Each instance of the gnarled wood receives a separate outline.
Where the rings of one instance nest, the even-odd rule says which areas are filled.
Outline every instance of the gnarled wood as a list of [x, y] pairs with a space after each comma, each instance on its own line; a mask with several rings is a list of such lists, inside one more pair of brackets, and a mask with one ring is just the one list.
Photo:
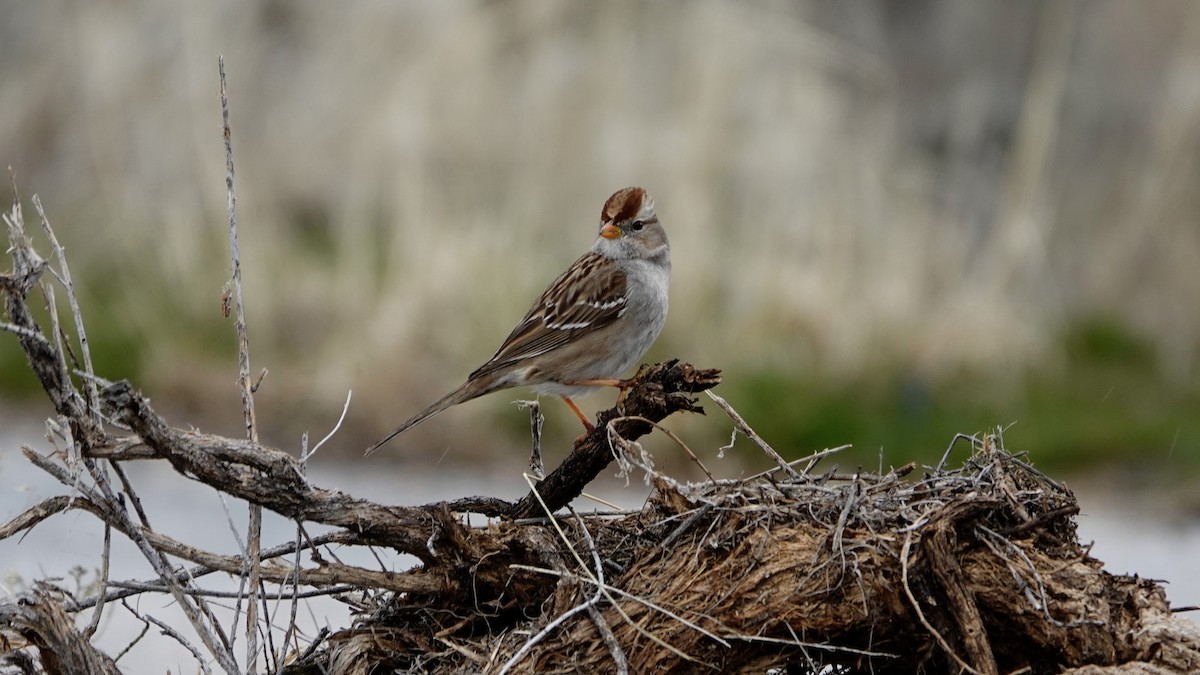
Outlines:
[[[32, 590], [0, 602], [0, 627], [5, 632], [19, 636], [37, 651], [44, 672], [50, 675], [71, 675], [85, 673], [92, 675], [119, 675], [120, 671], [113, 659], [93, 647], [76, 628], [73, 620], [62, 608], [64, 597], [47, 585], [37, 585]], [[13, 637], [0, 636], [0, 663], [25, 669], [32, 666], [22, 652], [11, 649]]]
[[633, 441], [650, 432], [653, 427], [642, 419], [657, 423], [677, 411], [704, 413], [690, 394], [710, 389], [720, 383], [720, 371], [715, 369], [701, 370], [676, 360], [643, 366], [631, 381], [631, 387], [624, 399], [623, 410], [611, 409], [601, 413], [594, 430], [576, 444], [572, 452], [558, 468], [537, 484], [537, 496], [531, 492], [514, 505], [507, 514], [513, 518], [524, 518], [556, 511], [570, 503], [615, 457], [608, 434], [614, 433], [627, 441]]

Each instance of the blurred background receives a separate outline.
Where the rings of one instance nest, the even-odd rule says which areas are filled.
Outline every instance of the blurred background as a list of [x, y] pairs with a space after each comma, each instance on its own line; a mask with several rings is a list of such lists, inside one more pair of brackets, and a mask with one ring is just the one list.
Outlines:
[[[302, 431], [324, 436], [353, 389], [349, 417], [327, 452], [348, 457], [457, 383], [488, 357], [544, 285], [593, 242], [602, 201], [621, 186], [640, 184], [652, 192], [675, 249], [671, 315], [648, 361], [675, 357], [726, 372], [720, 393], [787, 456], [852, 442], [858, 454], [841, 461], [870, 467], [937, 461], [954, 434], [1004, 428], [1006, 442], [1051, 470], [1097, 469], [1121, 476], [1191, 477], [1200, 462], [1200, 5], [1185, 1], [881, 1], [627, 2], [88, 2], [0, 2], [0, 161], [12, 168], [28, 215], [30, 194], [40, 195], [71, 261], [100, 375], [131, 379], [177, 422], [237, 435], [241, 426], [233, 327], [219, 312], [229, 264], [216, 58], [224, 53], [229, 74], [241, 247], [254, 370], [270, 369], [257, 396], [265, 441], [295, 451]], [[469, 462], [510, 452], [517, 462], [527, 443], [527, 417], [512, 406], [516, 391], [459, 406], [391, 446], [378, 460]], [[7, 407], [43, 414], [46, 405], [12, 339], [0, 339], [0, 393]], [[730, 425], [711, 404], [708, 419], [679, 417], [669, 424], [697, 449], [728, 443]], [[578, 425], [562, 405], [546, 400], [549, 443], [564, 449]], [[611, 405], [611, 391], [583, 400], [588, 412]]]
[[[351, 390], [348, 418], [310, 467], [315, 484], [405, 505], [470, 494], [522, 495], [529, 419], [511, 403], [526, 392], [502, 392], [452, 409], [364, 461], [361, 449], [463, 379], [490, 355], [543, 287], [594, 241], [602, 201], [627, 184], [646, 186], [672, 239], [674, 265], [668, 326], [647, 360], [676, 358], [725, 371], [720, 393], [788, 458], [850, 443], [855, 450], [825, 461], [848, 469], [936, 463], [955, 435], [1002, 429], [1005, 443], [1075, 489], [1083, 506], [1079, 532], [1109, 571], [1166, 579], [1174, 605], [1200, 605], [1200, 490], [1200, 3], [1183, 0], [1026, 0], [545, 2], [540, 0], [328, 3], [316, 0], [248, 2], [0, 0], [0, 163], [13, 171], [28, 223], [37, 229], [30, 196], [39, 194], [71, 263], [99, 375], [132, 380], [174, 424], [242, 436], [234, 327], [220, 312], [230, 264], [216, 55], [225, 55], [231, 100], [241, 250], [253, 370], [269, 369], [256, 397], [263, 441], [294, 453], [332, 429]], [[46, 451], [38, 426], [51, 411], [10, 335], [0, 337], [0, 522], [63, 490], [16, 453], [22, 443]], [[92, 518], [67, 516], [0, 544], [0, 591], [12, 592], [46, 576], [95, 580], [104, 531]], [[207, 549], [238, 551], [211, 490], [186, 482], [160, 462], [130, 468], [160, 530]], [[677, 416], [666, 422], [720, 476], [745, 475], [767, 466], [761, 452], [742, 438], [718, 460], [732, 424], [704, 399], [709, 416]], [[547, 398], [546, 463], [556, 465], [580, 430], [564, 405]], [[146, 664], [193, 663], [175, 642], [145, 640], [122, 662]], [[143, 629], [138, 621], [111, 612], [97, 644], [116, 655]], [[658, 432], [645, 441], [662, 470], [695, 478], [686, 455]], [[605, 473], [588, 490], [635, 507], [646, 490]], [[114, 543], [113, 577], [153, 576], [124, 540]], [[305, 635], [351, 620], [344, 606], [312, 606]], [[291, 523], [268, 515], [267, 545], [294, 537]], [[588, 412], [612, 405], [612, 391], [580, 401]], [[142, 603], [169, 617], [171, 599], [147, 596]]]

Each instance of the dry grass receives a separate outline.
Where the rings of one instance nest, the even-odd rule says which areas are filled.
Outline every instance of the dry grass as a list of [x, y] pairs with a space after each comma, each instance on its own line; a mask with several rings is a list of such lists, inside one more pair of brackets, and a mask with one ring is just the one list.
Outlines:
[[103, 317], [140, 340], [136, 357], [161, 388], [225, 391], [229, 372], [163, 366], [209, 355], [228, 330], [218, 318], [223, 198], [214, 55], [227, 56], [238, 157], [246, 280], [256, 344], [272, 369], [261, 403], [266, 411], [301, 401], [336, 412], [348, 388], [358, 389], [354, 422], [399, 416], [452, 386], [487, 354], [545, 282], [589, 243], [599, 203], [615, 188], [637, 182], [653, 190], [677, 251], [671, 321], [654, 356], [720, 362], [729, 371], [768, 369], [839, 375], [895, 366], [931, 378], [1055, 359], [1055, 334], [1072, 316], [1112, 313], [1154, 341], [1168, 376], [1191, 378], [1200, 337], [1200, 231], [1195, 226], [1200, 110], [1192, 86], [1200, 59], [1200, 7], [1191, 4], [943, 3], [917, 9], [815, 2], [550, 4], [535, 2], [369, 4], [335, 8], [321, 3], [111, 4], [20, 3], [8, 8], [0, 46], [0, 147], [28, 190], [46, 196], [64, 238], [91, 242], [72, 250], [81, 277], [105, 291]]

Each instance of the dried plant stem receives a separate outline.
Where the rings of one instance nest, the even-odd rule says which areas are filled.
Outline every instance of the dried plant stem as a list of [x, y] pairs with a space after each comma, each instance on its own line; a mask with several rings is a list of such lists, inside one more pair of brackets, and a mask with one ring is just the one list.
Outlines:
[[[235, 321], [239, 350], [239, 379], [247, 437], [253, 444], [258, 442], [253, 391], [255, 387], [250, 378], [249, 345], [243, 298], [237, 221], [232, 140], [224, 58], [219, 55], [218, 62], [220, 85], [220, 96], [225, 150], [227, 202], [233, 289], [235, 302]], [[247, 644], [247, 674], [257, 673], [258, 597], [261, 575], [259, 558], [261, 545], [262, 509], [257, 503], [249, 506], [249, 517], [246, 554], [248, 583], [246, 630]]]
[[794, 478], [801, 477], [792, 466], [760, 436], [756, 433], [733, 407], [729, 405], [727, 401], [709, 390], [704, 393], [711, 399], [732, 419], [737, 428], [769, 456], [783, 470]]
[[545, 468], [542, 453], [542, 437], [544, 418], [540, 411], [540, 404], [538, 400], [518, 401], [518, 407], [528, 408], [530, 419], [531, 443], [531, 450], [529, 464], [529, 472], [539, 480], [545, 477]]
[[60, 244], [50, 225], [39, 196], [35, 194], [31, 198], [39, 217], [43, 230], [50, 242], [55, 256], [59, 263], [59, 269], [55, 274], [60, 277], [62, 285], [66, 292], [83, 358], [85, 371], [90, 377], [85, 379], [88, 407], [97, 425], [102, 422], [99, 409], [97, 390], [94, 378], [94, 369], [89, 345], [80, 308], [63, 248]]

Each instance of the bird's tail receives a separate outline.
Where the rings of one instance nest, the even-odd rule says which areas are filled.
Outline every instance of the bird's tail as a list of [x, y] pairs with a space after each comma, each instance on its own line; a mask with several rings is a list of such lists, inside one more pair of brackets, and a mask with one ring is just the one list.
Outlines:
[[365, 451], [364, 456], [369, 456], [391, 440], [407, 431], [411, 428], [435, 416], [450, 407], [485, 394], [488, 390], [479, 386], [480, 382], [476, 380], [467, 382], [456, 389], [430, 405], [425, 409], [406, 421], [381, 440], [374, 444]]

